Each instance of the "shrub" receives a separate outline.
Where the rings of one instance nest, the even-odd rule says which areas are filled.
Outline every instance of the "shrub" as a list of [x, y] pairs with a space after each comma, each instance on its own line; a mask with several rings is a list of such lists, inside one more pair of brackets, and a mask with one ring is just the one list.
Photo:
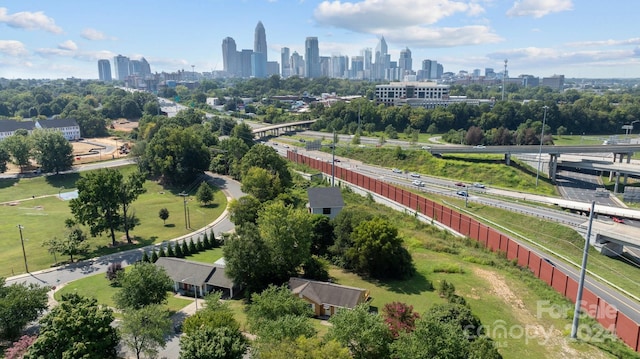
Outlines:
[[110, 281], [111, 286], [117, 287], [120, 286], [120, 281], [122, 274], [123, 272], [124, 274], [124, 269], [121, 262], [113, 262], [108, 266], [106, 274], [106, 278]]

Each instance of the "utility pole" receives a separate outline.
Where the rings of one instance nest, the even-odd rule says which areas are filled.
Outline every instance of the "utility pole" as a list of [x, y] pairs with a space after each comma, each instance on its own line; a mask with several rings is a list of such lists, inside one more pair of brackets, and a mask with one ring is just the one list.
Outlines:
[[184, 192], [179, 193], [178, 195], [183, 197], [184, 212], [185, 228], [186, 229], [188, 229], [187, 210], [187, 198], [188, 194], [183, 191]]
[[581, 306], [582, 296], [584, 285], [585, 280], [589, 246], [590, 246], [590, 239], [595, 209], [595, 201], [592, 201], [591, 206], [589, 218], [589, 222], [586, 237], [579, 280], [578, 286], [575, 306], [571, 334], [570, 338], [575, 339], [577, 338], [577, 334], [579, 319], [579, 314]]
[[332, 180], [331, 185], [332, 187], [335, 186], [335, 153], [336, 139], [335, 128], [333, 131], [332, 151]]
[[25, 267], [26, 272], [29, 273], [27, 262], [26, 251], [25, 251], [23, 235], [22, 230], [24, 227], [21, 225], [17, 225], [18, 229], [19, 229], [20, 237], [22, 248], [24, 261]]
[[506, 58], [504, 61], [504, 68], [502, 86], [502, 101], [504, 101], [505, 97], [506, 78], [507, 76], [507, 64], [508, 60]]
[[543, 106], [544, 111], [543, 120], [543, 124], [541, 132], [540, 144], [539, 146], [538, 163], [536, 177], [536, 187], [538, 186], [538, 182], [541, 163], [541, 153], [543, 141], [544, 134], [544, 130], [546, 123], [546, 118], [547, 110], [549, 107], [545, 105], [546, 106]]

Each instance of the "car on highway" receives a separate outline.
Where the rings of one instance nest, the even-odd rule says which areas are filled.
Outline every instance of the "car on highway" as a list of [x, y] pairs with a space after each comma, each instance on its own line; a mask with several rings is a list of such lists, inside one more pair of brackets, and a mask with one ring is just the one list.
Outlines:
[[410, 176], [416, 178], [420, 178], [420, 174], [414, 172], [410, 174]]
[[462, 187], [466, 187], [466, 185], [464, 183], [460, 182], [456, 183], [455, 182], [455, 186]]
[[457, 191], [456, 194], [460, 196], [467, 197], [468, 197], [468, 193], [465, 191]]
[[613, 222], [623, 224], [625, 223], [623, 219], [616, 217], [611, 217], [613, 221]]
[[412, 184], [420, 187], [424, 187], [425, 183], [425, 182], [418, 180], [414, 180], [413, 182], [412, 180]]
[[473, 187], [480, 188], [485, 188], [485, 185], [481, 183], [477, 182], [473, 184]]
[[341, 160], [337, 158], [336, 159], [335, 157], [334, 162], [341, 162]]
[[429, 146], [422, 146], [421, 149], [425, 150], [429, 150], [432, 148]]
[[289, 148], [289, 145], [286, 144], [282, 146], [285, 148]]
[[392, 171], [395, 173], [402, 173], [402, 170], [401, 170], [397, 168], [393, 168]]
[[479, 149], [483, 149], [487, 147], [483, 145], [477, 145], [472, 148]]

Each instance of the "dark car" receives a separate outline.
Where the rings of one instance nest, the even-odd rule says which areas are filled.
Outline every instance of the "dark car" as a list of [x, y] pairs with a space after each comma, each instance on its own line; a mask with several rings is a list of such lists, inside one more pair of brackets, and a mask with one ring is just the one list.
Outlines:
[[459, 182], [454, 185], [461, 187], [466, 187], [466, 185], [464, 183], [460, 182]]
[[457, 191], [456, 194], [460, 196], [467, 197], [468, 197], [468, 193], [465, 191]]

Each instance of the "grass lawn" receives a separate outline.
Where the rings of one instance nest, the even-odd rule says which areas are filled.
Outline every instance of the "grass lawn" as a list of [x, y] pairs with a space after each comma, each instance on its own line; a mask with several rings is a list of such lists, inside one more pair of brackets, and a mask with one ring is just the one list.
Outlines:
[[[64, 186], [63, 192], [75, 187], [75, 181], [80, 178], [78, 174], [74, 174], [23, 179], [0, 179], [0, 201], [5, 203], [0, 206], [0, 267], [0, 276], [7, 277], [25, 272], [20, 236], [17, 226], [21, 224], [29, 271], [35, 271], [53, 266], [56, 259], [59, 264], [70, 258], [58, 255], [54, 258], [42, 244], [45, 240], [55, 237], [61, 238], [65, 236], [64, 220], [72, 217], [69, 207], [69, 202], [59, 199], [58, 192]], [[140, 223], [131, 233], [137, 244], [112, 247], [110, 238], [105, 235], [89, 239], [90, 251], [86, 257], [90, 258], [160, 242], [189, 233], [195, 229], [204, 227], [219, 217], [226, 207], [226, 197], [222, 191], [215, 189], [213, 205], [201, 206], [195, 199], [195, 189], [187, 198], [191, 230], [185, 229], [183, 198], [175, 194], [181, 191], [164, 188], [155, 182], [148, 181], [144, 184], [147, 192], [141, 195], [132, 205], [132, 209]], [[158, 213], [161, 208], [168, 208], [170, 215], [165, 226], [158, 217]], [[117, 241], [125, 241], [123, 232], [116, 232]], [[131, 171], [135, 167], [127, 165], [121, 171]]]

